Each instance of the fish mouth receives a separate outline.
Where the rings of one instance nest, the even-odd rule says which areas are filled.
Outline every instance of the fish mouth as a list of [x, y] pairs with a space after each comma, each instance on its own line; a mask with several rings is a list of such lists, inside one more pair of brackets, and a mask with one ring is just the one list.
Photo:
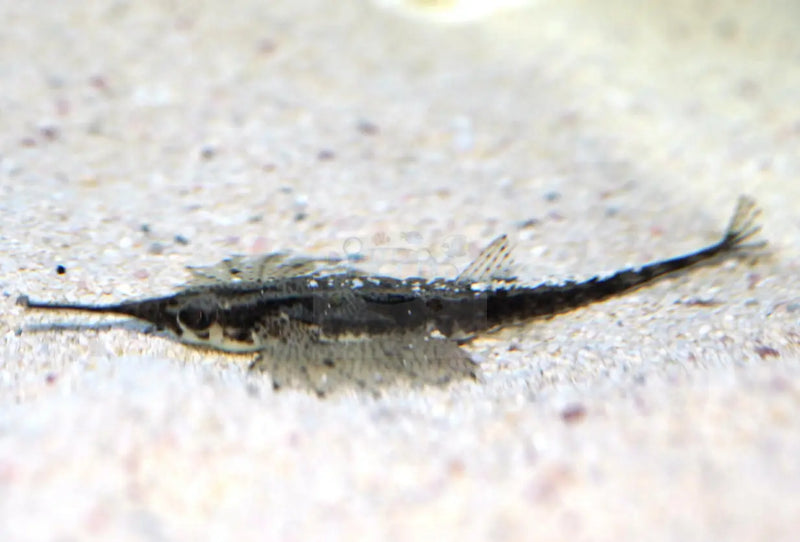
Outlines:
[[47, 302], [31, 300], [27, 295], [20, 295], [16, 301], [17, 305], [30, 309], [39, 310], [88, 312], [104, 314], [113, 314], [130, 316], [154, 325], [160, 330], [168, 330], [180, 336], [182, 331], [176, 320], [174, 301], [170, 298], [157, 298], [113, 304], [90, 304], [51, 302]]

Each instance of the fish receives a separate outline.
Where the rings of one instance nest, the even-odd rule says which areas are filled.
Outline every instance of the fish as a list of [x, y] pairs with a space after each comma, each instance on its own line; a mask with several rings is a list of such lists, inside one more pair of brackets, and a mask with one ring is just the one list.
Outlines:
[[762, 230], [757, 220], [761, 212], [751, 197], [741, 196], [723, 236], [715, 243], [687, 254], [580, 281], [524, 285], [514, 276], [511, 246], [506, 234], [495, 239], [456, 278], [399, 278], [368, 274], [337, 258], [315, 258], [276, 253], [255, 257], [235, 256], [210, 266], [189, 268], [192, 278], [182, 289], [169, 295], [109, 304], [84, 304], [36, 301], [22, 294], [17, 303], [30, 310], [75, 311], [124, 315], [149, 323], [185, 344], [236, 353], [256, 355], [249, 366], [250, 372], [269, 375], [274, 389], [299, 386], [323, 396], [349, 386], [378, 393], [384, 387], [404, 382], [419, 385], [444, 385], [460, 379], [479, 380], [479, 366], [462, 347], [478, 336], [541, 318], [548, 318], [617, 296], [687, 269], [720, 262], [765, 245], [752, 239]]

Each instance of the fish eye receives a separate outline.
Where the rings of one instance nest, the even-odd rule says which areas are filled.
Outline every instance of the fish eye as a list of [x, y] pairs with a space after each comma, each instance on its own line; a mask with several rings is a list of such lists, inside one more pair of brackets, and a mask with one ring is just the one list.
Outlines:
[[202, 307], [195, 305], [190, 305], [181, 309], [178, 313], [178, 320], [187, 327], [194, 330], [205, 330], [213, 323], [214, 315], [208, 310]]

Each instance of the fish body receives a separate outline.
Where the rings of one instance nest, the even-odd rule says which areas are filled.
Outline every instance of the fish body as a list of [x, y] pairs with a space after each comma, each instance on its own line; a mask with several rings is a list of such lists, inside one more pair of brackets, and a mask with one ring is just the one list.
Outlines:
[[[251, 367], [269, 371], [279, 388], [276, 374], [293, 365], [302, 369], [299, 380], [353, 379], [365, 386], [405, 372], [426, 382], [448, 381], [454, 376], [474, 376], [477, 368], [457, 346], [480, 334], [536, 318], [552, 316], [638, 288], [658, 278], [702, 264], [714, 262], [757, 245], [747, 242], [761, 229], [755, 222], [759, 212], [751, 199], [742, 196], [724, 236], [718, 242], [695, 252], [580, 282], [527, 286], [518, 284], [511, 273], [511, 254], [506, 236], [495, 239], [462, 274], [453, 279], [403, 279], [371, 275], [348, 268], [335, 259], [317, 260], [272, 254], [257, 259], [233, 258], [211, 267], [191, 269], [195, 280], [182, 290], [172, 295], [108, 305], [84, 305], [36, 302], [21, 296], [20, 303], [32, 309], [73, 310], [130, 315], [167, 331], [183, 342], [233, 352], [256, 352], [260, 354]], [[312, 376], [309, 367], [316, 367], [325, 374]], [[433, 377], [424, 377], [433, 368]]]

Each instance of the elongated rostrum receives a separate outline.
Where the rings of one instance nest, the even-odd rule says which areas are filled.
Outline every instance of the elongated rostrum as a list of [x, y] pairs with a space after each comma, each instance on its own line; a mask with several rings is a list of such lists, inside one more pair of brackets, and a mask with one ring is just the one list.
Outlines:
[[630, 291], [663, 276], [703, 264], [714, 263], [762, 244], [749, 241], [761, 230], [756, 220], [760, 213], [753, 200], [742, 195], [722, 239], [695, 252], [580, 282], [527, 286], [516, 283], [510, 271], [511, 253], [506, 235], [496, 238], [456, 279], [401, 279], [365, 274], [336, 259], [311, 259], [279, 253], [253, 258], [233, 257], [209, 267], [190, 268], [193, 277], [183, 290], [167, 296], [103, 305], [39, 302], [22, 295], [17, 301], [29, 309], [84, 311], [128, 315], [155, 325], [183, 342], [233, 352], [257, 352], [250, 370], [268, 372], [276, 389], [285, 385], [301, 385], [323, 395], [348, 382], [369, 390], [400, 380], [418, 383], [445, 383], [455, 378], [476, 377], [477, 366], [459, 346], [482, 333], [535, 318], [551, 316]]

